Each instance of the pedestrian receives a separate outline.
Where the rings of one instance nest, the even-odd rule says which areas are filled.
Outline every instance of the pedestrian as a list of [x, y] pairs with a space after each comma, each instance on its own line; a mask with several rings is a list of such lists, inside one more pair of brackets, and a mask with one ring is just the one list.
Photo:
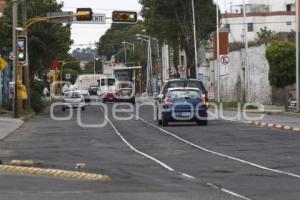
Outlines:
[[47, 87], [46, 86], [43, 90], [43, 95], [45, 100], [48, 100], [49, 91]]

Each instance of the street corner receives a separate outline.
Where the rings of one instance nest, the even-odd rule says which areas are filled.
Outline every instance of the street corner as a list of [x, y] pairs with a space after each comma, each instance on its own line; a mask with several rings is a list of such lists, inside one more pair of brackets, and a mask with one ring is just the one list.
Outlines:
[[24, 121], [20, 119], [16, 119], [0, 117], [0, 128], [1, 126], [0, 133], [0, 141], [4, 140], [7, 137], [12, 133], [22, 126], [24, 123]]

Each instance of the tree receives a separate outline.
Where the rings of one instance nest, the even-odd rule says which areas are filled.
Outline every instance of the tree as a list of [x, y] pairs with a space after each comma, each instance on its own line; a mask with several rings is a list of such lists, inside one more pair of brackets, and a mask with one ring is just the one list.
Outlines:
[[71, 79], [69, 80], [71, 84], [74, 84], [75, 83], [77, 78], [79, 75], [79, 73], [75, 70], [67, 68], [63, 70], [63, 79], [65, 79], [66, 75], [66, 74], [70, 74], [71, 75]]
[[296, 79], [295, 74], [296, 74], [295, 69], [295, 59], [296, 61], [295, 54], [295, 46], [293, 43], [285, 41], [274, 41], [267, 47], [266, 54], [267, 58], [270, 65], [269, 78], [270, 84], [278, 88], [283, 88], [289, 85], [294, 84]]
[[276, 33], [273, 31], [267, 29], [267, 27], [263, 27], [265, 28], [260, 28], [260, 30], [261, 31], [257, 32], [257, 42], [260, 44], [265, 44], [269, 43], [275, 39]]
[[[42, 76], [45, 70], [50, 69], [51, 63], [54, 60], [63, 60], [67, 56], [71, 43], [72, 45], [70, 26], [68, 25], [44, 23], [44, 22], [33, 25], [28, 31], [29, 61], [31, 80], [33, 80], [33, 75], [38, 75]], [[46, 12], [60, 12], [63, 5], [56, 2], [56, 0], [49, 0], [45, 1], [35, 0], [29, 0], [27, 6], [27, 11], [28, 19], [38, 16], [46, 16]], [[5, 47], [11, 49], [12, 45], [12, 16], [11, 9], [12, 5], [11, 0], [7, 0], [7, 9], [5, 10], [4, 17], [0, 19], [4, 21], [4, 23], [0, 22], [0, 46]], [[21, 12], [19, 12], [19, 22], [21, 22]], [[21, 11], [20, 6], [18, 11]]]
[[295, 58], [296, 52], [295, 44], [287, 41], [274, 41], [267, 47], [266, 52], [266, 56], [268, 60], [270, 66], [269, 75], [269, 80], [271, 85], [277, 88], [284, 88], [285, 93], [284, 96], [285, 98], [284, 103], [287, 109], [288, 102], [287, 95], [288, 97], [287, 86], [288, 86], [295, 83], [296, 79], [296, 69], [295, 65], [296, 57]]
[[[94, 61], [90, 61], [86, 64], [85, 64], [83, 72], [85, 74], [93, 74], [94, 72]], [[95, 63], [95, 68], [96, 74], [100, 74], [103, 72], [102, 65], [102, 64], [98, 59]]]
[[[143, 7], [142, 13], [145, 19], [145, 24], [147, 31], [153, 36], [159, 39], [160, 41], [169, 43], [177, 52], [179, 46], [186, 51], [188, 66], [191, 70], [193, 77], [196, 77], [195, 69], [194, 52], [193, 29], [192, 11], [191, 0], [139, 0]], [[215, 6], [212, 0], [197, 0], [195, 3], [195, 9], [197, 33], [197, 42], [199, 45], [201, 41], [208, 39], [211, 32], [215, 30], [215, 24], [216, 20], [215, 16], [216, 10]]]

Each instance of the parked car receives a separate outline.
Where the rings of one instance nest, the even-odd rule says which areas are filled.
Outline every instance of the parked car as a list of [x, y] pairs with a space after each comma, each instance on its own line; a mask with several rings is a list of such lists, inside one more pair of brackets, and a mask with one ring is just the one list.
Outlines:
[[297, 110], [297, 106], [296, 108], [297, 104], [297, 101], [289, 101], [289, 104], [287, 110], [289, 112], [296, 112]]
[[80, 90], [80, 91], [83, 96], [85, 100], [85, 102], [90, 102], [91, 98], [90, 100], [90, 95], [89, 90]]
[[197, 88], [181, 87], [179, 88], [169, 88], [168, 90], [162, 99], [156, 98], [157, 102], [157, 118], [158, 124], [163, 126], [167, 126], [169, 122], [180, 121], [192, 121], [197, 122], [198, 125], [202, 125], [207, 126], [207, 116], [208, 104], [206, 96], [202, 91]]
[[[63, 99], [64, 105], [62, 107], [62, 111], [66, 111], [67, 109], [74, 108], [78, 108], [80, 104], [85, 102], [85, 101], [84, 97], [80, 91], [76, 90], [77, 91], [69, 91], [64, 94], [64, 98]], [[85, 107], [80, 108], [83, 110], [85, 110]]]
[[120, 89], [119, 89], [117, 93], [118, 101], [119, 102], [126, 102], [130, 103], [135, 104], [135, 96], [134, 92], [132, 88], [122, 88]]
[[92, 95], [97, 95], [97, 93], [99, 89], [99, 87], [97, 86], [90, 86], [88, 92], [89, 90], [89, 94]]

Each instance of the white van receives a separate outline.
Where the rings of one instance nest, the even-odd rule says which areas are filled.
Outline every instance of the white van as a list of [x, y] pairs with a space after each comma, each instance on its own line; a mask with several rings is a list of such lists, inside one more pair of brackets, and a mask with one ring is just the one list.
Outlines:
[[102, 77], [99, 79], [98, 80], [99, 89], [98, 94], [99, 96], [108, 91], [115, 92], [117, 89], [117, 79], [113, 77]]

